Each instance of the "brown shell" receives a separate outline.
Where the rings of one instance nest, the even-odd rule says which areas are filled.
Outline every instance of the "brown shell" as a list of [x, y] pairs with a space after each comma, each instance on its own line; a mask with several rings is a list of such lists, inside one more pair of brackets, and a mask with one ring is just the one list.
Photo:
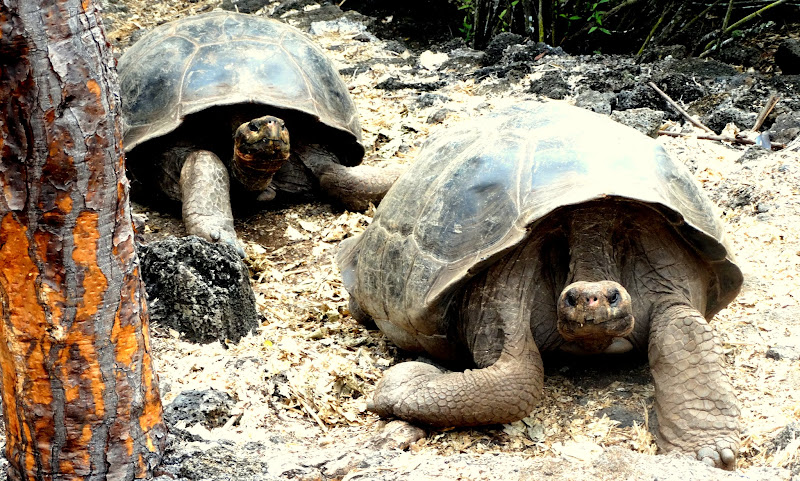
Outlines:
[[358, 164], [364, 152], [357, 111], [346, 86], [322, 50], [297, 29], [277, 21], [252, 15], [218, 11], [180, 19], [155, 28], [124, 53], [118, 65], [125, 130], [124, 145], [128, 151], [149, 140], [158, 138], [177, 129], [187, 115], [201, 112], [211, 107], [239, 104], [261, 104], [307, 114], [337, 132], [336, 139], [351, 153], [345, 163]]
[[337, 258], [347, 290], [365, 312], [377, 320], [385, 320], [411, 335], [437, 336], [445, 332], [447, 297], [468, 279], [530, 236], [536, 236], [538, 222], [561, 207], [604, 198], [622, 198], [652, 206], [654, 222], [667, 222], [712, 266], [705, 313], [709, 318], [736, 297], [743, 277], [723, 239], [723, 229], [713, 206], [685, 166], [672, 159], [657, 142], [636, 131], [597, 114], [565, 104], [525, 102], [438, 132], [427, 140], [410, 169], [392, 187], [382, 201], [370, 226], [362, 235], [343, 241]]

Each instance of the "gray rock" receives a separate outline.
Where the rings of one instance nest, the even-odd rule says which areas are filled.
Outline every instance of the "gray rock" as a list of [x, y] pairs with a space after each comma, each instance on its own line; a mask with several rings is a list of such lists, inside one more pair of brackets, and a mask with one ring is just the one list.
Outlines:
[[796, 138], [800, 137], [800, 112], [795, 111], [793, 112], [786, 112], [777, 116], [774, 123], [770, 129], [771, 139], [779, 143], [788, 143]]
[[765, 357], [777, 360], [786, 360], [795, 361], [800, 360], [800, 347], [795, 345], [777, 345], [769, 348]]
[[644, 425], [644, 418], [641, 413], [629, 410], [619, 405], [612, 405], [598, 411], [595, 415], [598, 418], [605, 416], [612, 420], [617, 421], [620, 428], [631, 427], [637, 424], [640, 425]]
[[234, 399], [227, 393], [211, 388], [204, 390], [189, 390], [181, 392], [165, 409], [164, 414], [166, 423], [172, 427], [183, 421], [186, 426], [200, 424], [210, 429], [222, 426], [232, 418], [231, 411], [235, 403]]
[[509, 32], [502, 32], [492, 38], [485, 50], [485, 53], [482, 59], [481, 64], [485, 66], [495, 65], [502, 60], [505, 51], [509, 46], [520, 44], [523, 42], [523, 36]]
[[[800, 422], [793, 422], [788, 425], [771, 441], [770, 445], [767, 449], [768, 453], [773, 454], [779, 450], [786, 449], [789, 444], [799, 438], [800, 438]], [[796, 457], [793, 463], [789, 467], [793, 476], [792, 481], [796, 481], [799, 476], [800, 478], [800, 459]]]
[[445, 108], [441, 108], [430, 114], [426, 120], [426, 123], [431, 124], [438, 123], [442, 123], [452, 111]]
[[611, 105], [615, 98], [615, 94], [612, 92], [599, 92], [588, 89], [584, 89], [577, 95], [575, 104], [576, 106], [602, 114], [607, 115], [611, 114]]
[[241, 13], [253, 13], [257, 11], [270, 3], [269, 0], [223, 0], [221, 6], [222, 9], [230, 11], [237, 11]]
[[152, 321], [176, 330], [191, 342], [208, 343], [216, 340], [237, 342], [260, 324], [255, 304], [255, 297], [249, 282], [249, 271], [233, 247], [226, 244], [212, 244], [195, 236], [172, 238], [139, 246], [142, 276], [147, 292], [149, 313]]
[[639, 108], [612, 112], [611, 117], [614, 120], [625, 125], [632, 127], [650, 137], [657, 137], [657, 133], [665, 119], [665, 113], [659, 110], [655, 110], [648, 108]]
[[751, 128], [757, 118], [757, 113], [751, 112], [747, 112], [726, 103], [721, 105], [710, 113], [701, 117], [701, 121], [715, 132], [721, 132], [727, 124], [732, 123], [736, 125], [740, 130], [745, 130]]
[[617, 110], [627, 110], [637, 108], [649, 108], [655, 110], [663, 110], [667, 108], [671, 108], [664, 99], [649, 86], [644, 84], [639, 84], [630, 89], [623, 90], [616, 94], [615, 106]]

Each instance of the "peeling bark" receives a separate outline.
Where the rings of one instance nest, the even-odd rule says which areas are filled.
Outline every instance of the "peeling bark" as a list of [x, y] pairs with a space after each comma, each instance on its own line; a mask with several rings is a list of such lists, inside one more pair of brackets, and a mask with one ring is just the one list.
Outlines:
[[124, 169], [119, 102], [115, 95], [116, 76], [110, 49], [98, 20], [99, 14], [90, 0], [0, 0], [0, 247], [0, 367], [9, 479], [135, 479], [148, 477], [163, 453], [166, 431], [149, 342], [144, 290], [139, 275]]

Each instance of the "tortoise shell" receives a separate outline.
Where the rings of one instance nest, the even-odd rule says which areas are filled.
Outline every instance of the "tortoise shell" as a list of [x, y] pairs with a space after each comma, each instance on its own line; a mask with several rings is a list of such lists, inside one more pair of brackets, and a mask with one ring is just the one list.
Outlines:
[[348, 293], [358, 301], [359, 307], [376, 320], [385, 320], [413, 336], [435, 336], [447, 332], [447, 299], [459, 286], [530, 236], [537, 235], [537, 224], [563, 207], [606, 198], [620, 198], [652, 207], [653, 222], [667, 222], [709, 266], [707, 305], [699, 309], [709, 319], [736, 296], [743, 279], [723, 238], [723, 228], [712, 204], [686, 167], [676, 161], [653, 139], [598, 114], [560, 103], [524, 102], [432, 134], [407, 172], [394, 184], [381, 203], [372, 222], [363, 234], [343, 241], [337, 258]]
[[152, 30], [124, 53], [118, 65], [125, 130], [124, 142], [126, 151], [175, 131], [189, 114], [202, 114], [212, 107], [228, 106], [261, 105], [302, 114], [322, 124], [303, 124], [302, 129], [331, 130], [330, 141], [342, 144], [347, 154], [341, 162], [346, 165], [360, 164], [364, 151], [361, 141], [361, 131], [356, 108], [343, 81], [323, 51], [297, 29], [278, 21], [251, 15], [220, 11], [213, 11], [164, 24]]

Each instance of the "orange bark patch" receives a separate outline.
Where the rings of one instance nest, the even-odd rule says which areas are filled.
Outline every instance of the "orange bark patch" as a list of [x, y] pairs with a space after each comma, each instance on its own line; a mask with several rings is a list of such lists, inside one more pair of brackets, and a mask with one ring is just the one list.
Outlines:
[[[91, 393], [95, 408], [94, 416], [102, 417], [104, 413], [103, 393], [105, 386], [103, 382], [98, 358], [94, 344], [96, 333], [92, 332], [95, 317], [102, 305], [104, 295], [108, 286], [108, 282], [103, 271], [98, 264], [97, 249], [97, 242], [100, 236], [98, 228], [98, 213], [91, 211], [84, 211], [79, 215], [73, 232], [74, 246], [72, 257], [78, 270], [83, 270], [83, 294], [77, 306], [76, 318], [68, 336], [67, 346], [77, 347], [81, 355], [83, 363], [83, 372], [70, 374], [78, 374], [77, 385], [82, 379], [91, 386]], [[65, 388], [75, 388], [70, 386], [65, 381]], [[64, 355], [68, 355], [68, 347]]]
[[[100, 86], [96, 80], [92, 79], [90, 79], [87, 83], [87, 87], [89, 91], [97, 97], [100, 97], [102, 92]], [[86, 3], [84, 3], [85, 7]]]
[[129, 325], [121, 326], [119, 322], [119, 316], [117, 316], [117, 321], [112, 332], [112, 341], [116, 347], [116, 359], [119, 364], [128, 368], [132, 367], [133, 360], [139, 349], [138, 343], [136, 341], [136, 336], [137, 330], [135, 325]]
[[56, 203], [58, 207], [63, 214], [67, 214], [72, 210], [72, 206], [73, 202], [72, 199], [68, 193], [64, 193], [64, 194], [60, 196]]
[[[153, 362], [148, 350], [144, 351], [142, 359], [142, 378], [144, 382], [145, 403], [143, 411], [139, 418], [139, 424], [143, 433], [146, 433], [147, 448], [152, 452], [157, 452], [158, 450], [151, 433], [153, 428], [163, 422], [163, 410], [158, 389], [158, 375], [152, 370]], [[143, 332], [146, 344], [149, 339], [147, 328], [144, 325]]]
[[[2, 350], [7, 356], [0, 360], [3, 366], [4, 376], [8, 376], [25, 363], [30, 370], [30, 378], [34, 380], [31, 402], [49, 404], [52, 400], [47, 374], [42, 363], [43, 355], [40, 349], [34, 349], [29, 353], [29, 343], [37, 341], [45, 337], [46, 315], [40, 303], [36, 287], [39, 271], [30, 256], [28, 239], [26, 235], [27, 228], [16, 220], [10, 212], [3, 218], [0, 228], [0, 284], [8, 301], [8, 309], [4, 314], [3, 330], [10, 329], [4, 332], [8, 351]], [[16, 384], [4, 382], [4, 399], [14, 399]]]

